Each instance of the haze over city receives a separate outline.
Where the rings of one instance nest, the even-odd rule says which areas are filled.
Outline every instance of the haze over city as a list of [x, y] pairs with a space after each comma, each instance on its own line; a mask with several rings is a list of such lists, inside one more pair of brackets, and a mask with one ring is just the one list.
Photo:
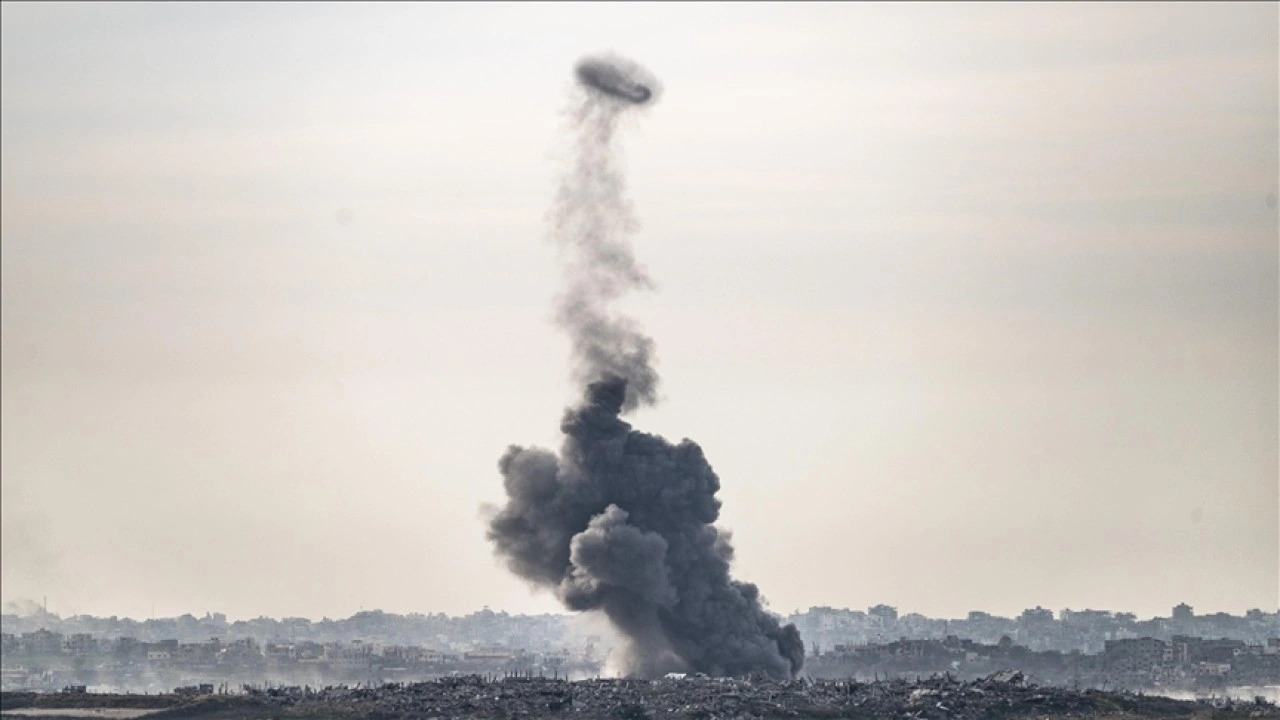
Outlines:
[[[1277, 4], [761, 5], [3, 4], [0, 199], [0, 593], [14, 608], [44, 601], [61, 614], [345, 617], [360, 609], [465, 614], [486, 606], [516, 613], [563, 612], [552, 593], [532, 588], [496, 559], [480, 506], [504, 500], [498, 460], [512, 443], [559, 449], [561, 414], [583, 398], [553, 306], [564, 288], [547, 218], [570, 153], [571, 70], [588, 53], [624, 52], [661, 79], [661, 103], [616, 127], [636, 231], [631, 248], [655, 287], [625, 298], [624, 309], [653, 341], [659, 400], [625, 415], [636, 430], [697, 442], [720, 480], [718, 525], [732, 532], [734, 577], [758, 584], [771, 610], [889, 605], [941, 618], [979, 610], [1012, 616], [1029, 607], [1128, 610], [1149, 618], [1185, 601], [1202, 613], [1277, 610], [1280, 576], [1277, 230], [1280, 16]], [[628, 85], [629, 102], [651, 99]]]

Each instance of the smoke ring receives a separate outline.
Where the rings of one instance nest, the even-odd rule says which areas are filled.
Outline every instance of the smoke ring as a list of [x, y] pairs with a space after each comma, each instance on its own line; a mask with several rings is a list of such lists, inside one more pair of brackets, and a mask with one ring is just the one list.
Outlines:
[[588, 90], [617, 100], [636, 105], [642, 105], [656, 99], [657, 92], [660, 86], [656, 78], [635, 63], [615, 56], [585, 58], [579, 62], [575, 68], [575, 74], [579, 84]]

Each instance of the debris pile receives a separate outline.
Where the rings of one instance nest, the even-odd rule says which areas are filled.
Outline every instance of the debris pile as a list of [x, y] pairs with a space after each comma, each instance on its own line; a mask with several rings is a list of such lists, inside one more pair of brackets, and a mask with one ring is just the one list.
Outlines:
[[156, 720], [210, 716], [222, 718], [439, 718], [565, 718], [625, 720], [764, 718], [902, 718], [916, 720], [964, 720], [982, 718], [1089, 718], [1093, 717], [1228, 718], [1280, 718], [1280, 708], [1262, 701], [1209, 704], [1128, 693], [1036, 686], [1019, 673], [1006, 671], [969, 683], [944, 675], [916, 681], [898, 680], [872, 682], [714, 678], [702, 676], [671, 677], [658, 680], [608, 679], [574, 681], [529, 677], [486, 678], [478, 676], [452, 677], [418, 683], [360, 687], [246, 689], [245, 694], [205, 696], [150, 716]]

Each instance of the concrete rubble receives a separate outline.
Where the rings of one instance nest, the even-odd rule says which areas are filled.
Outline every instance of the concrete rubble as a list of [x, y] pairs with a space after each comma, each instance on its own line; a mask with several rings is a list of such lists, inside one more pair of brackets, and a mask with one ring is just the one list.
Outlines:
[[[188, 699], [150, 716], [155, 719], [212, 717], [227, 718], [368, 718], [379, 720], [402, 718], [562, 718], [638, 720], [689, 718], [700, 720], [760, 718], [897, 718], [913, 720], [964, 720], [982, 718], [1086, 718], [1093, 717], [1280, 718], [1280, 708], [1263, 701], [1224, 701], [1215, 705], [1136, 694], [1035, 686], [1020, 673], [1008, 671], [967, 683], [943, 675], [924, 679], [869, 682], [820, 680], [771, 681], [766, 678], [739, 679], [693, 676], [655, 680], [607, 679], [573, 681], [525, 676], [499, 677], [467, 676], [377, 687], [303, 687], [245, 688], [241, 694], [217, 694]], [[6, 704], [13, 708], [13, 693]]]

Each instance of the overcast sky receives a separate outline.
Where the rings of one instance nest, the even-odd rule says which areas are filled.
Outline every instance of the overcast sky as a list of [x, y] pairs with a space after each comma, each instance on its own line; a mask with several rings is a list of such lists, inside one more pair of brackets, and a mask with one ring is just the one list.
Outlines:
[[478, 506], [502, 496], [496, 461], [509, 443], [556, 446], [560, 412], [574, 400], [567, 341], [550, 322], [559, 276], [545, 218], [564, 159], [572, 64], [583, 55], [612, 49], [646, 64], [666, 85], [661, 101], [622, 133], [632, 198], [642, 223], [635, 250], [659, 286], [626, 306], [656, 340], [663, 402], [631, 418], [639, 429], [699, 442], [722, 479], [723, 525], [735, 533], [738, 576], [758, 583], [773, 610], [892, 603], [902, 611], [954, 617], [978, 609], [1013, 615], [1026, 607], [1127, 609], [1149, 617], [1185, 600], [1201, 612], [1276, 609], [1280, 588], [1277, 371], [1278, 4], [785, 5], [4, 4], [2, 29], [2, 590], [4, 601], [47, 598], [51, 611], [149, 616], [221, 611], [233, 616], [345, 616], [362, 608], [399, 612], [556, 611], [557, 603], [509, 575], [491, 556]]

